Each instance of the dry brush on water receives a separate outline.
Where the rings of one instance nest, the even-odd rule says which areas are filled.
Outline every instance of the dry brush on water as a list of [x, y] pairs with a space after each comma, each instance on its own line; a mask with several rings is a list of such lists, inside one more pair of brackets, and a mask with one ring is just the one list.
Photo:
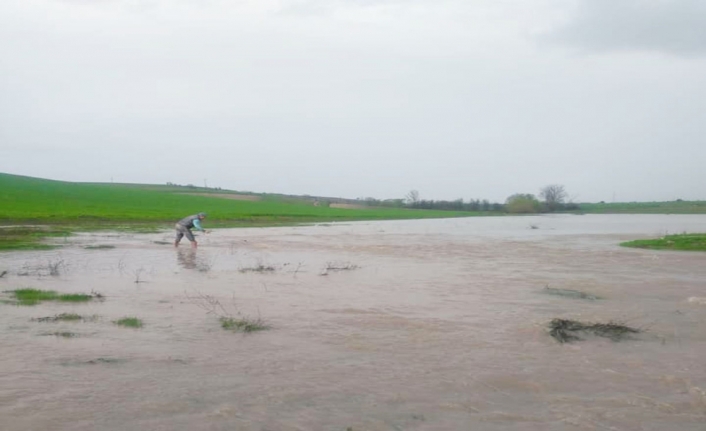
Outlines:
[[211, 295], [204, 294], [200, 292], [196, 292], [196, 296], [191, 296], [185, 294], [187, 299], [195, 305], [206, 311], [206, 314], [213, 315], [217, 317], [223, 329], [229, 330], [235, 332], [249, 333], [271, 329], [271, 325], [261, 318], [259, 315], [255, 318], [243, 315], [238, 309], [233, 298], [233, 303], [232, 307], [235, 311], [231, 312], [227, 307], [223, 305], [219, 299]]
[[331, 261], [326, 263], [326, 264], [319, 274], [320, 275], [327, 275], [331, 272], [335, 272], [348, 271], [355, 270], [361, 267], [350, 262]]

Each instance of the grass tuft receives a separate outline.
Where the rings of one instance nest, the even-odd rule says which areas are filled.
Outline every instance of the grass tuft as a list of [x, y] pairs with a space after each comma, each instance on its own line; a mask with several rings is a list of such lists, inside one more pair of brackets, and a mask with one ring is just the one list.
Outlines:
[[77, 321], [84, 320], [83, 316], [73, 313], [62, 313], [57, 315], [53, 316], [37, 318], [31, 320], [41, 322], [48, 322], [69, 321]]
[[114, 323], [120, 326], [135, 328], [139, 328], [143, 327], [143, 323], [139, 318], [133, 317], [127, 317], [114, 321]]
[[115, 364], [122, 363], [126, 362], [126, 360], [121, 358], [108, 358], [100, 357], [95, 359], [84, 362], [87, 364]]
[[260, 273], [273, 272], [277, 269], [273, 266], [260, 263], [256, 265], [251, 267], [243, 267], [239, 269], [239, 272], [243, 273], [250, 272], [256, 272]]
[[56, 331], [58, 332], [46, 333], [45, 333], [41, 335], [49, 336], [53, 336], [65, 338], [73, 338], [78, 337], [78, 334], [72, 332], [66, 331]]
[[64, 302], [85, 302], [89, 301], [93, 299], [93, 296], [88, 294], [62, 294], [58, 296], [58, 300]]
[[686, 234], [669, 235], [656, 239], [637, 240], [620, 243], [620, 245], [626, 247], [660, 250], [698, 251], [706, 251], [706, 233]]
[[47, 291], [35, 289], [20, 289], [12, 291], [12, 292], [17, 300], [19, 305], [34, 305], [42, 301], [49, 301], [58, 299], [58, 294], [54, 291]]
[[270, 329], [270, 326], [260, 319], [238, 318], [238, 319], [227, 317], [221, 317], [220, 320], [222, 328], [228, 330], [235, 332], [239, 332], [248, 333]]
[[93, 295], [83, 294], [59, 294], [54, 291], [28, 288], [11, 291], [14, 295], [18, 305], [35, 305], [43, 301], [77, 302], [86, 302], [93, 299]]

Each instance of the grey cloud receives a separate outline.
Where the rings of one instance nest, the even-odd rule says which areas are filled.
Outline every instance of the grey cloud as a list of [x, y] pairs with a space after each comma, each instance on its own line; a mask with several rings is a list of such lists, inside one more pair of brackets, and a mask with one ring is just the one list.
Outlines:
[[706, 54], [706, 1], [700, 0], [579, 0], [577, 11], [567, 24], [544, 36], [546, 40], [575, 46], [592, 51], [612, 51], [617, 50], [658, 52], [684, 56], [701, 56]]
[[[417, 188], [424, 199], [487, 198], [497, 202], [516, 192], [536, 192], [542, 185], [559, 183], [583, 200], [609, 200], [614, 194], [624, 200], [703, 199], [706, 194], [703, 112], [706, 108], [706, 61], [682, 61], [680, 57], [661, 55], [568, 56], [566, 50], [536, 50], [526, 36], [551, 27], [573, 10], [577, 0], [534, 0], [525, 2], [488, 0], [201, 0], [0, 0], [0, 171], [71, 181], [173, 182], [214, 185], [239, 190], [350, 197], [395, 198]], [[611, 8], [604, 1], [601, 7], [583, 2], [576, 19], [551, 37], [594, 49], [616, 49], [615, 44], [577, 37]], [[630, 2], [622, 1], [613, 22], [597, 30], [641, 27], [627, 18]], [[323, 8], [321, 15], [283, 14], [282, 8], [296, 4]], [[643, 13], [639, 25], [669, 15], [660, 8], [653, 19]], [[657, 49], [643, 40], [634, 49]], [[700, 5], [686, 2], [694, 16]], [[613, 35], [609, 42], [623, 41], [626, 37]]]

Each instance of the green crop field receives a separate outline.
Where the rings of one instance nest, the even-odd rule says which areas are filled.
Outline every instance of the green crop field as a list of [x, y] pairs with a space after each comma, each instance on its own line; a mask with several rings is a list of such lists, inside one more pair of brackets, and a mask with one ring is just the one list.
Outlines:
[[473, 213], [389, 208], [375, 208], [349, 209], [318, 207], [309, 202], [271, 198], [255, 201], [228, 199], [228, 192], [203, 189], [190, 190], [183, 187], [146, 185], [94, 184], [62, 182], [4, 174], [0, 174], [0, 223], [5, 224], [34, 222], [43, 223], [80, 223], [89, 225], [95, 222], [125, 222], [148, 223], [173, 222], [187, 215], [202, 211], [209, 213], [209, 222], [236, 226], [241, 222], [279, 222], [394, 219], [431, 218], [469, 216]]
[[676, 200], [678, 201], [658, 202], [651, 202], [597, 203], [583, 203], [579, 204], [580, 212], [584, 213], [601, 214], [701, 214], [706, 214], [706, 201], [688, 201]]
[[[312, 202], [303, 199], [281, 198], [270, 195], [249, 197], [257, 200], [242, 200], [242, 194], [220, 190], [190, 187], [99, 183], [74, 183], [41, 179], [0, 173], [0, 226], [7, 226], [0, 230], [0, 249], [18, 249], [33, 248], [42, 237], [49, 235], [65, 235], [74, 230], [126, 228], [147, 230], [168, 227], [181, 218], [202, 211], [208, 213], [207, 227], [264, 226], [317, 222], [368, 220], [436, 218], [474, 216], [480, 213], [372, 207], [349, 209], [314, 206]], [[41, 228], [32, 228], [28, 225], [41, 225]]]
[[[478, 212], [427, 210], [360, 205], [354, 208], [336, 208], [325, 205], [315, 206], [313, 197], [303, 197], [247, 193], [190, 186], [143, 184], [77, 183], [50, 180], [0, 173], [0, 249], [33, 249], [50, 247], [40, 241], [47, 236], [68, 236], [73, 230], [122, 229], [150, 231], [168, 227], [184, 216], [204, 211], [208, 213], [207, 227], [269, 226], [342, 221], [437, 218], [500, 215], [504, 213], [488, 211]], [[706, 214], [706, 201], [677, 201], [668, 202], [598, 203], [580, 203], [578, 211], [582, 213], [607, 214]]]

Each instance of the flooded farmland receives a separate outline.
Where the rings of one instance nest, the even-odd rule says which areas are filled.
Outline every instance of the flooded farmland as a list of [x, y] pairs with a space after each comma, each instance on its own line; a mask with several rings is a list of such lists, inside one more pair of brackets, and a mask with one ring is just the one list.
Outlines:
[[[365, 222], [279, 228], [221, 229], [199, 237], [200, 248], [172, 247], [172, 231], [155, 234], [90, 233], [59, 239], [63, 247], [54, 251], [0, 253], [0, 301], [0, 431], [57, 430], [213, 430], [355, 430], [706, 430], [706, 254], [621, 248], [621, 241], [685, 232], [706, 232], [706, 215], [588, 215]], [[590, 335], [563, 345], [549, 335], [548, 324], [553, 319], [622, 323], [641, 330], [622, 342]], [[14, 305], [11, 290], [29, 288], [94, 295], [86, 303], [40, 302], [35, 305]], [[247, 333], [222, 328], [224, 319], [261, 322], [264, 330]], [[141, 319], [142, 328], [123, 327], [113, 323], [126, 316]], [[65, 314], [82, 316], [74, 320], [45, 319]], [[557, 291], [581, 292], [581, 295], [555, 295]]]

